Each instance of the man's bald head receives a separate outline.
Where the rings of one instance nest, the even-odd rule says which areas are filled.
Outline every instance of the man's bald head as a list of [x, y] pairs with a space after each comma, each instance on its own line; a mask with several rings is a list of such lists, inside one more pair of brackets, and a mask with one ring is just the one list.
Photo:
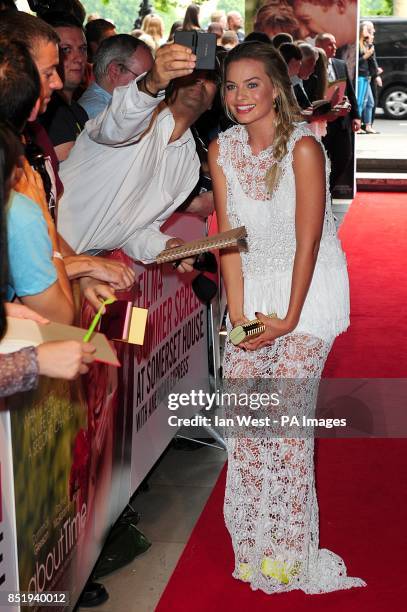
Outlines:
[[335, 56], [337, 48], [336, 39], [334, 35], [330, 33], [322, 33], [318, 34], [315, 40], [315, 46], [320, 48], [324, 50], [329, 60]]

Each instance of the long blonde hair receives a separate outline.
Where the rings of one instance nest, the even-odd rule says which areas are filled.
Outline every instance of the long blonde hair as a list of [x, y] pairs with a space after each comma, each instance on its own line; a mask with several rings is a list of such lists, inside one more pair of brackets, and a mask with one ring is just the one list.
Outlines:
[[[276, 92], [275, 107], [276, 114], [275, 127], [275, 133], [273, 145], [273, 155], [276, 162], [280, 162], [287, 153], [288, 141], [294, 129], [294, 122], [302, 120], [299, 107], [293, 92], [286, 64], [280, 52], [270, 44], [253, 41], [242, 43], [229, 51], [224, 61], [223, 72], [223, 80], [221, 93], [226, 112], [229, 118], [235, 121], [228, 108], [225, 99], [225, 87], [227, 71], [231, 63], [246, 59], [256, 60], [262, 62], [266, 73], [269, 77]], [[280, 163], [275, 163], [268, 171], [266, 175], [266, 184], [270, 192], [275, 188], [280, 174]]]
[[149, 35], [154, 41], [158, 47], [163, 41], [165, 31], [165, 27], [164, 22], [160, 16], [154, 14], [150, 16], [150, 18], [144, 28], [145, 33]]
[[361, 55], [365, 54], [369, 47], [366, 41], [366, 29], [365, 22], [361, 22], [359, 26], [359, 48]]

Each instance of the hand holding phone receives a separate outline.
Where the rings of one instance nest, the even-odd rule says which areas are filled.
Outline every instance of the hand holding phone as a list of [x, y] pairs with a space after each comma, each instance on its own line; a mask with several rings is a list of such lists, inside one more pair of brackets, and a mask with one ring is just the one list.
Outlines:
[[153, 95], [166, 88], [172, 79], [186, 76], [192, 73], [196, 65], [196, 56], [192, 53], [191, 49], [179, 44], [169, 43], [159, 48], [156, 53], [155, 61], [152, 68], [144, 78], [147, 92]]

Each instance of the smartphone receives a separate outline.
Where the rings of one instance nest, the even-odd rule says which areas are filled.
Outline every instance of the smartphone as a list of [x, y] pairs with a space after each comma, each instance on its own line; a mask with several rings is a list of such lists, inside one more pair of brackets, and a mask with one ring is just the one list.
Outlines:
[[216, 65], [216, 34], [196, 31], [176, 31], [174, 35], [174, 42], [190, 48], [197, 58], [195, 70], [214, 70]]

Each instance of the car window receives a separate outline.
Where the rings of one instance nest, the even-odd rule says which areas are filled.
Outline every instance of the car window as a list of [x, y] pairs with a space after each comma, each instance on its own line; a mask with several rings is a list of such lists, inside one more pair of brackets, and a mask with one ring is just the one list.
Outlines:
[[374, 23], [376, 32], [375, 37], [375, 48], [377, 57], [407, 57], [407, 21], [399, 22], [395, 23], [387, 22], [384, 23], [379, 21]]

